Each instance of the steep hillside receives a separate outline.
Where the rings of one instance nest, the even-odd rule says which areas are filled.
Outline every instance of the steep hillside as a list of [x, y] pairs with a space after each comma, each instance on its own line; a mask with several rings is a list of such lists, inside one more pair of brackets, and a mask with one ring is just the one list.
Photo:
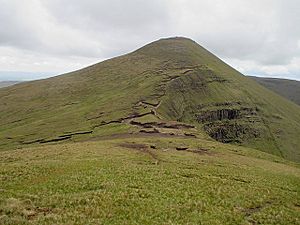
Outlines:
[[300, 105], [300, 81], [286, 79], [272, 78], [268, 78], [251, 76], [249, 77], [253, 79], [262, 85], [271, 90], [284, 97], [297, 104]]
[[103, 139], [109, 139], [124, 136], [143, 136], [152, 135], [213, 139], [226, 143], [233, 143], [248, 146], [296, 161], [300, 161], [299, 141], [300, 125], [300, 107], [271, 92], [233, 69], [193, 41], [183, 38], [170, 38], [154, 42], [132, 53], [103, 62], [78, 71], [53, 78], [20, 84], [0, 90], [0, 149], [7, 149], [26, 145], [36, 145], [61, 141], [75, 141]]

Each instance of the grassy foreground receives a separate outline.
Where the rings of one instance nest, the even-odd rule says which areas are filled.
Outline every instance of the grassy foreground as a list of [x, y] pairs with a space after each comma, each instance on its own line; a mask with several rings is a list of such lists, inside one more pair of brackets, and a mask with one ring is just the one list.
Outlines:
[[[298, 164], [288, 162], [280, 158], [251, 149], [203, 140], [172, 138], [137, 138], [63, 144], [59, 145], [51, 145], [0, 152], [0, 224], [300, 224], [300, 168]], [[175, 147], [189, 147], [184, 151], [177, 151]]]

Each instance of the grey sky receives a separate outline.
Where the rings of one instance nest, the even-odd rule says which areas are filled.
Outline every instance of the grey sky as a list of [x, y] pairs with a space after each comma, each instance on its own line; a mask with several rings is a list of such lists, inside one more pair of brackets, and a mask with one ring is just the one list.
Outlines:
[[[237, 69], [246, 74], [291, 78], [300, 80], [300, 0], [294, 0], [162, 0], [126, 0], [71, 0], [0, 0], [0, 80], [9, 80], [10, 73], [15, 75], [10, 79], [31, 79], [64, 73], [134, 50], [149, 42], [163, 37], [178, 36], [185, 36], [193, 39]], [[11, 73], [5, 71], [15, 71]]]

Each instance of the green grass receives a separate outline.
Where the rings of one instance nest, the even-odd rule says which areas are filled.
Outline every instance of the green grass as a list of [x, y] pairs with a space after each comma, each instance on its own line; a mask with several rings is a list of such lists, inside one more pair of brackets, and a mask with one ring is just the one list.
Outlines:
[[[220, 144], [214, 141], [176, 138], [130, 138], [125, 139], [52, 145], [14, 150], [1, 152], [0, 159], [1, 184], [0, 207], [0, 218], [1, 224], [300, 224], [300, 165], [286, 161], [281, 158], [250, 149], [229, 145]], [[123, 147], [125, 143], [155, 145], [157, 149], [143, 149]], [[179, 146], [185, 146], [192, 150], [206, 150], [200, 153], [174, 150]]]

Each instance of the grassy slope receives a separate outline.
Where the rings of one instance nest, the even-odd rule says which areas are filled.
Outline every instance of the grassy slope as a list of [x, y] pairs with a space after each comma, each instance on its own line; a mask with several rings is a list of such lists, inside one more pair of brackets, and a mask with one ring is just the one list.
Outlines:
[[[212, 141], [169, 138], [155, 138], [147, 139], [139, 138], [137, 139], [125, 139], [97, 142], [88, 142], [69, 144], [51, 145], [27, 149], [2, 152], [0, 156], [1, 185], [0, 206], [0, 216], [1, 224], [300, 224], [300, 167], [280, 158], [257, 151], [236, 146], [226, 145]], [[157, 150], [122, 147], [126, 144], [144, 144], [148, 146], [156, 144]], [[186, 146], [193, 150], [201, 151], [198, 153], [174, 150], [179, 146]]]
[[[148, 94], [152, 92], [153, 83], [157, 80], [153, 76], [146, 79], [147, 74], [141, 74], [153, 65], [141, 57], [128, 57], [124, 56], [110, 60], [82, 70], [73, 73], [44, 80], [29, 82], [9, 88], [5, 88], [0, 91], [1, 100], [0, 129], [2, 139], [0, 143], [8, 145], [18, 140], [32, 140], [38, 138], [54, 137], [65, 132], [83, 130], [90, 130], [92, 126], [99, 123], [104, 120], [107, 121], [126, 116], [133, 111], [131, 107], [142, 97], [136, 93], [144, 94]], [[103, 115], [98, 119], [91, 119], [100, 115]], [[138, 67], [132, 66], [138, 62]]]
[[[259, 107], [260, 111], [258, 117], [259, 123], [254, 124], [255, 128], [261, 129], [261, 137], [253, 139], [247, 138], [242, 144], [285, 157], [292, 160], [299, 161], [300, 157], [299, 151], [300, 113], [299, 107], [274, 94], [237, 72], [191, 40], [180, 38], [163, 40], [150, 44], [130, 54], [115, 58], [69, 74], [48, 79], [20, 84], [0, 90], [0, 149], [8, 149], [20, 146], [20, 142], [30, 142], [37, 139], [50, 139], [69, 132], [84, 131], [93, 131], [93, 135], [83, 135], [78, 139], [85, 139], [91, 136], [103, 136], [118, 133], [136, 132], [136, 128], [125, 124], [114, 124], [93, 128], [102, 123], [128, 116], [133, 113], [149, 112], [151, 107], [143, 107], [136, 104], [141, 100], [156, 103], [162, 100], [157, 111], [164, 120], [179, 120], [195, 124], [202, 130], [200, 125], [195, 121], [195, 114], [199, 105], [229, 102], [239, 102], [248, 107]], [[215, 82], [216, 78], [227, 82]], [[241, 123], [247, 123], [242, 119]], [[193, 71], [189, 72], [190, 67]]]
[[276, 78], [271, 78], [257, 77], [251, 76], [249, 77], [253, 79], [256, 81], [267, 88], [288, 99], [299, 105], [300, 105], [300, 82], [295, 80], [282, 79]]

